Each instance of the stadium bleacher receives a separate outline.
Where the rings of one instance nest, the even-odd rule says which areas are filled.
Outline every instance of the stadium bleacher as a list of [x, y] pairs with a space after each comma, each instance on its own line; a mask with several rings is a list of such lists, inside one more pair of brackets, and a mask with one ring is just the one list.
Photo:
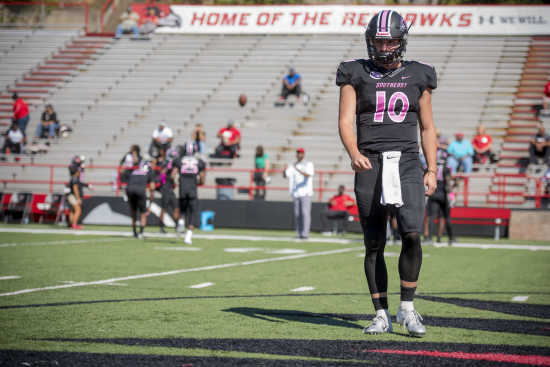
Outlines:
[[[153, 130], [162, 119], [174, 130], [176, 145], [188, 139], [195, 123], [203, 123], [207, 134], [207, 148], [212, 151], [217, 144], [216, 133], [230, 119], [234, 119], [243, 135], [241, 157], [231, 162], [231, 169], [249, 169], [253, 167], [253, 156], [256, 145], [264, 145], [274, 168], [281, 168], [293, 159], [295, 147], [306, 147], [307, 158], [315, 163], [317, 170], [348, 171], [349, 161], [336, 133], [338, 89], [334, 84], [335, 71], [339, 61], [366, 56], [363, 36], [330, 35], [156, 35], [149, 41], [120, 40], [115, 42], [107, 40], [97, 44], [93, 56], [71, 69], [70, 76], [52, 92], [36, 101], [28, 131], [34, 131], [44, 104], [52, 102], [62, 123], [70, 123], [74, 130], [71, 136], [52, 145], [48, 154], [34, 157], [35, 162], [65, 165], [73, 154], [84, 154], [93, 165], [116, 165], [131, 144], [139, 143], [146, 152]], [[495, 150], [505, 157], [508, 146], [525, 148], [525, 142], [511, 140], [519, 109], [526, 105], [520, 90], [532, 49], [548, 42], [524, 36], [411, 36], [406, 58], [434, 64], [438, 73], [439, 86], [433, 97], [435, 122], [449, 139], [459, 130], [469, 138], [474, 136], [476, 124], [483, 122], [494, 139]], [[294, 107], [276, 107], [282, 78], [291, 66], [303, 76], [303, 88], [309, 97], [308, 105], [298, 100]], [[484, 194], [469, 196], [469, 205], [491, 205], [486, 194], [495, 190], [493, 172], [517, 171], [517, 167], [505, 168], [507, 160], [497, 166], [491, 166], [467, 184], [470, 191]], [[105, 183], [97, 189], [97, 194], [113, 195], [114, 170], [96, 169], [86, 172], [86, 180]], [[238, 186], [247, 186], [250, 181], [250, 173], [243, 171], [211, 172], [207, 177], [207, 185], [214, 186], [216, 177], [236, 177]], [[23, 180], [38, 176], [48, 178], [49, 168], [22, 169], [11, 167], [9, 174]], [[339, 184], [353, 185], [348, 174], [325, 174], [322, 178], [323, 186], [334, 188]], [[62, 188], [61, 182], [67, 178], [66, 168], [60, 167], [54, 169], [56, 192]], [[65, 33], [56, 38], [68, 53], [77, 46], [66, 41], [74, 35]], [[268, 198], [274, 200], [290, 200], [285, 190], [268, 191]], [[286, 187], [286, 181], [277, 173], [269, 186]], [[242, 93], [248, 94], [248, 102], [244, 108], [237, 105], [237, 96]], [[12, 79], [23, 78], [28, 68], [11, 74]], [[203, 190], [204, 197], [215, 198], [215, 190]], [[2, 43], [27, 43], [29, 35], [23, 38]], [[38, 189], [40, 185], [24, 184], [26, 190]], [[100, 41], [92, 37], [89, 42], [80, 38], [81, 45]], [[530, 124], [523, 131], [531, 132], [532, 119]], [[42, 54], [42, 62], [52, 55]], [[18, 47], [8, 46], [10, 54]], [[521, 205], [529, 206], [533, 203], [522, 201]]]

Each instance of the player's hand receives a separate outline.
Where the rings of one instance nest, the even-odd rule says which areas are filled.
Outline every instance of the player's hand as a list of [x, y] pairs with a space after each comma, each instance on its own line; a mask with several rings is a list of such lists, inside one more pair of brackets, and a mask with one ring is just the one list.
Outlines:
[[437, 186], [437, 182], [435, 174], [431, 172], [427, 172], [424, 176], [424, 185], [426, 189], [426, 193], [424, 193], [428, 196], [431, 196], [434, 192]]
[[356, 155], [352, 157], [351, 162], [351, 166], [354, 171], [358, 172], [372, 169], [372, 166], [368, 158], [361, 154], [362, 153], [357, 153]]
[[88, 184], [88, 189], [92, 191], [94, 190], [94, 186], [92, 184]]

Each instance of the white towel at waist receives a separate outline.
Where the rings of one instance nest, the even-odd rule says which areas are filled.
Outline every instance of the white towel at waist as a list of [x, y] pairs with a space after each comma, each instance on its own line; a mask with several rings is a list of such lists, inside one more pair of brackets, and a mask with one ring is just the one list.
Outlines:
[[394, 205], [397, 207], [403, 206], [400, 178], [399, 169], [399, 163], [401, 155], [401, 151], [382, 152], [382, 192], [380, 202], [383, 205]]

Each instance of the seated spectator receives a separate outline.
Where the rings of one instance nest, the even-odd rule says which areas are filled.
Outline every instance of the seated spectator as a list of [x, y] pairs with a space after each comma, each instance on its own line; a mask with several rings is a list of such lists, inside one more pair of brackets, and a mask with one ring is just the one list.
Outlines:
[[38, 124], [36, 132], [36, 136], [39, 138], [47, 138], [52, 139], [57, 136], [57, 132], [59, 128], [59, 124], [56, 113], [53, 109], [53, 105], [49, 104], [45, 106], [45, 110], [42, 114], [40, 124]]
[[544, 88], [544, 92], [542, 100], [543, 102], [543, 109], [545, 110], [549, 110], [550, 108], [550, 81], [548, 81], [545, 86]]
[[23, 99], [19, 97], [17, 93], [13, 93], [12, 96], [13, 104], [12, 108], [13, 112], [13, 122], [18, 124], [19, 128], [24, 135], [26, 135], [26, 128], [28, 124], [30, 119], [29, 110], [28, 106]]
[[437, 144], [439, 149], [447, 150], [448, 149], [449, 143], [447, 138], [441, 134], [441, 130], [438, 128], [436, 128], [436, 130]]
[[301, 75], [295, 72], [294, 68], [290, 68], [288, 74], [284, 77], [280, 99], [282, 101], [286, 101], [288, 95], [293, 94], [298, 98], [300, 97], [301, 93]]
[[464, 139], [464, 133], [455, 133], [456, 140], [451, 143], [447, 150], [448, 155], [449, 153], [448, 162], [448, 166], [452, 174], [456, 174], [458, 170], [461, 166], [464, 173], [467, 174], [471, 173], [472, 169], [474, 151], [472, 145], [468, 139]]
[[474, 137], [472, 141], [474, 152], [474, 162], [483, 164], [487, 162], [488, 159], [490, 163], [494, 163], [497, 161], [495, 155], [492, 151], [492, 137], [488, 134], [486, 132], [484, 125], [480, 124], [477, 128], [477, 133]]
[[182, 20], [180, 16], [177, 14], [173, 12], [172, 8], [170, 8], [168, 15], [163, 12], [161, 12], [158, 22], [157, 26], [161, 27], [181, 27]]
[[158, 157], [160, 149], [164, 151], [164, 153], [170, 148], [173, 138], [173, 134], [171, 129], [167, 127], [164, 121], [159, 124], [158, 128], [153, 131], [152, 137], [152, 141], [150, 145], [149, 154], [153, 157]]
[[540, 122], [537, 133], [530, 141], [529, 150], [529, 164], [537, 164], [539, 159], [542, 159], [543, 164], [550, 164], [550, 135], [546, 134], [544, 125]]
[[[345, 228], [345, 223], [348, 219], [356, 204], [355, 200], [345, 193], [345, 187], [341, 184], [338, 188], [338, 193], [329, 199], [327, 208], [321, 213], [321, 220], [323, 228], [323, 233], [343, 233]], [[329, 222], [333, 222], [333, 227], [329, 227]]]
[[192, 138], [195, 143], [198, 147], [198, 151], [201, 155], [205, 154], [206, 150], [205, 139], [206, 141], [206, 134], [201, 123], [197, 123], [194, 128], [193, 132], [192, 133]]
[[4, 145], [2, 149], [2, 153], [9, 154], [11, 153], [18, 154], [22, 153], [22, 145], [23, 147], [25, 137], [23, 133], [20, 129], [18, 123], [13, 123], [10, 128], [5, 134], [5, 138]]
[[124, 33], [128, 33], [132, 32], [134, 36], [139, 36], [139, 32], [138, 23], [141, 17], [129, 6], [126, 11], [120, 16], [121, 22], [117, 27], [115, 33], [115, 38], [119, 38]]
[[138, 164], [142, 159], [140, 153], [140, 149], [139, 145], [131, 145], [129, 152], [124, 155], [119, 164], [119, 170], [120, 174], [119, 179], [120, 183], [127, 183], [130, 175], [133, 169], [138, 166]]
[[255, 160], [254, 158], [255, 166], [254, 179], [254, 183], [257, 188], [255, 189], [254, 198], [263, 200], [265, 199], [266, 191], [265, 186], [269, 180], [268, 173], [270, 168], [270, 164], [268, 155], [264, 151], [263, 146], [260, 145], [256, 147]]
[[217, 136], [220, 140], [220, 143], [216, 149], [214, 157], [219, 158], [234, 158], [238, 157], [240, 148], [241, 134], [239, 130], [234, 126], [234, 122], [230, 119], [226, 126], [222, 128], [218, 131]]
[[155, 7], [148, 7], [147, 10], [147, 14], [146, 16], [141, 18], [140, 21], [139, 33], [146, 35], [151, 33], [154, 32], [157, 27], [157, 26], [159, 19], [157, 13], [157, 11]]

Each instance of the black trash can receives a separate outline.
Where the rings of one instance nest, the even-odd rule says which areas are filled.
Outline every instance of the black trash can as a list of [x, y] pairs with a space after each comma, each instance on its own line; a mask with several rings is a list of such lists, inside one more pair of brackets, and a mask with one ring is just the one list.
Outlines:
[[216, 200], [234, 200], [234, 185], [237, 179], [229, 177], [220, 177], [215, 179], [216, 184], [224, 186], [226, 187], [216, 187]]

